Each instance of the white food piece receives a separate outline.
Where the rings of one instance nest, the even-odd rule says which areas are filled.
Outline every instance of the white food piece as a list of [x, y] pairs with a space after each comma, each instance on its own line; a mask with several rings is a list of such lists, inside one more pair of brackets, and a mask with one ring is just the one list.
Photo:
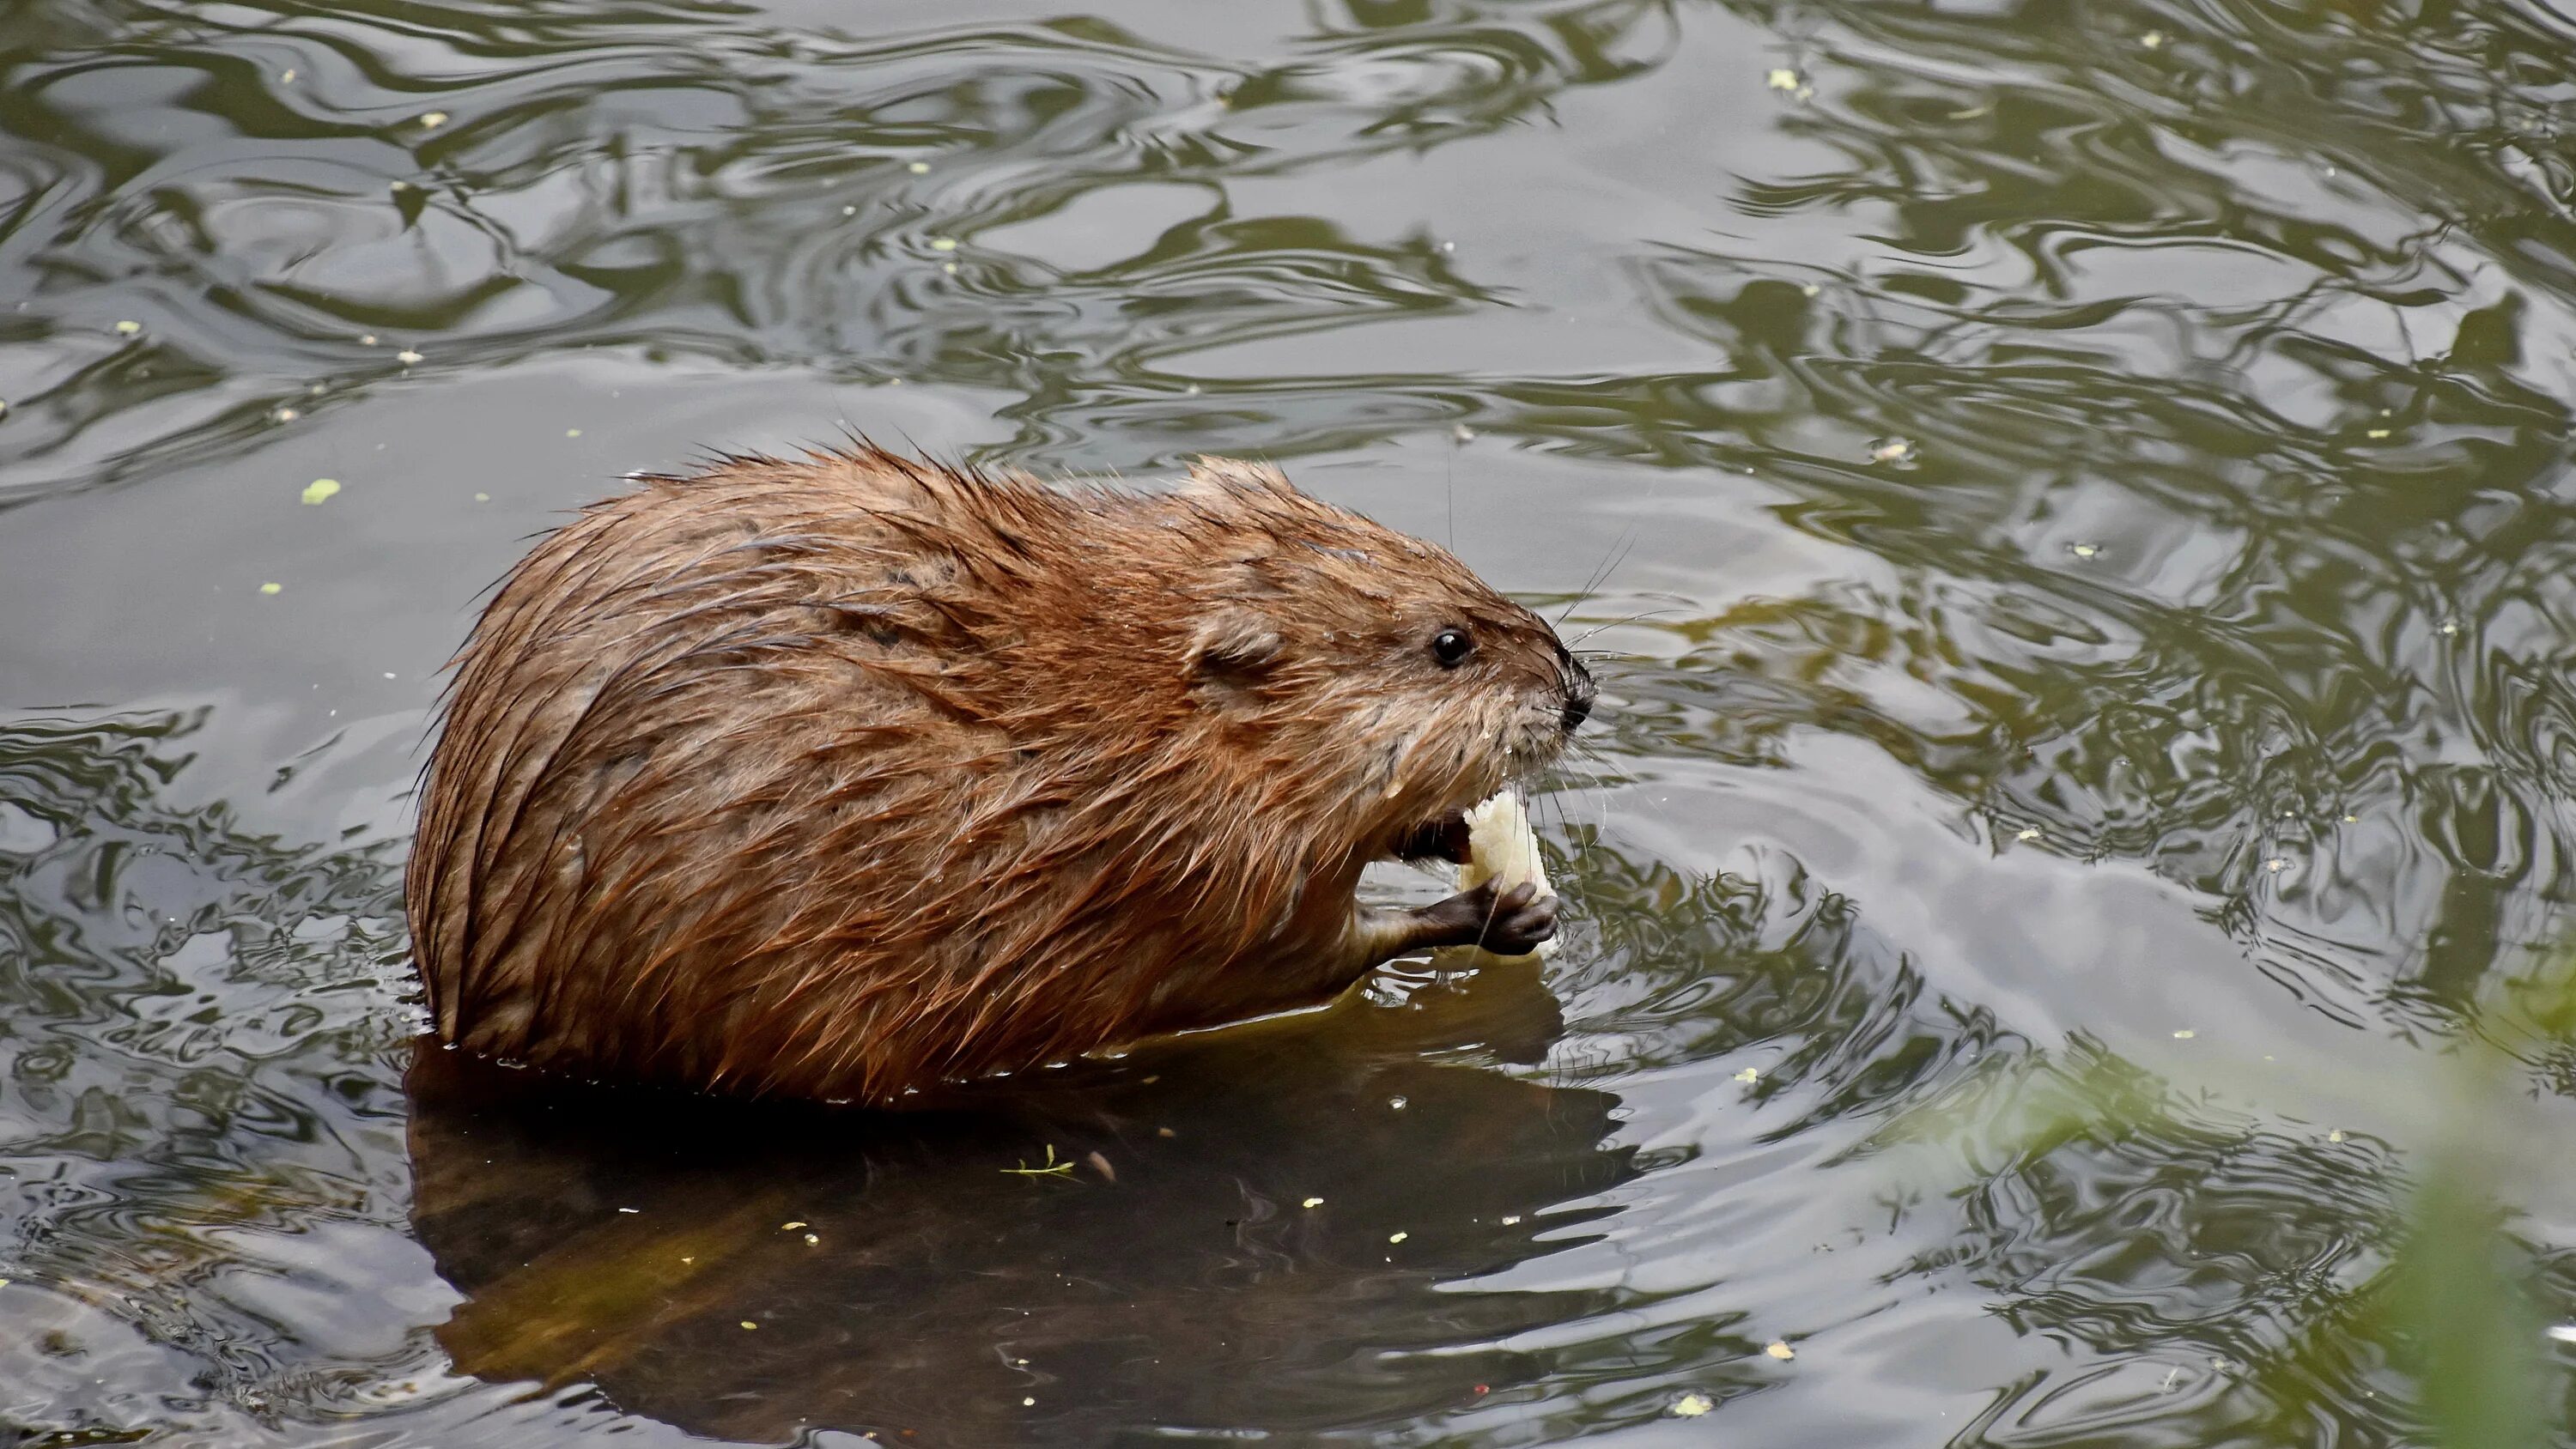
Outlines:
[[[1507, 789], [1463, 812], [1469, 833], [1469, 861], [1459, 870], [1458, 889], [1466, 893], [1491, 880], [1499, 896], [1527, 882], [1535, 885], [1538, 898], [1553, 894], [1525, 805], [1516, 792]], [[1471, 967], [1553, 957], [1558, 942], [1550, 938], [1529, 957], [1498, 957], [1477, 947], [1448, 948], [1436, 954], [1444, 966]]]

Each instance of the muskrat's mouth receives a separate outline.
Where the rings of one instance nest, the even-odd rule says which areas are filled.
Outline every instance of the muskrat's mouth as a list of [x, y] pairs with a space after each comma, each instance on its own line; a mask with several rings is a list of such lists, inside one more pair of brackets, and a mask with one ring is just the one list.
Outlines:
[[1470, 855], [1469, 830], [1463, 811], [1454, 811], [1415, 826], [1398, 837], [1393, 853], [1396, 858], [1409, 863], [1435, 859], [1462, 865], [1468, 863]]

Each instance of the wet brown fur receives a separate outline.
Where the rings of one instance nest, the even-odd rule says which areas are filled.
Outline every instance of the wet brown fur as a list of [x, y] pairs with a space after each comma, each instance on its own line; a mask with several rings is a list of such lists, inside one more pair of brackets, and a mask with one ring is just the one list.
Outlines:
[[[731, 458], [696, 478], [651, 477], [546, 538], [508, 575], [458, 658], [443, 733], [429, 766], [405, 893], [438, 1034], [470, 1050], [578, 1073], [742, 1092], [883, 1101], [930, 1083], [1034, 1066], [1133, 1038], [1327, 1000], [1392, 951], [1353, 899], [1359, 872], [1417, 827], [1463, 808], [1554, 756], [1582, 676], [1543, 621], [1489, 589], [1449, 553], [1297, 493], [1270, 467], [1208, 459], [1176, 493], [1148, 494], [979, 475], [864, 448], [791, 460]], [[1455, 624], [1477, 641], [1466, 665], [1443, 670], [1425, 641]]]

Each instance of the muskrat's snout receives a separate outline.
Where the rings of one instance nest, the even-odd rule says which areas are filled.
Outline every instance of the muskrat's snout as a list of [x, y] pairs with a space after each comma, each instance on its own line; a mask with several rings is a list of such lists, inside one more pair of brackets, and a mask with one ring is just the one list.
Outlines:
[[1565, 698], [1560, 717], [1564, 731], [1571, 735], [1589, 716], [1597, 696], [1596, 686], [1588, 671], [1567, 653], [1560, 659]]
[[1563, 731], [1570, 735], [1589, 717], [1597, 696], [1596, 686], [1589, 672], [1562, 642], [1551, 637], [1556, 657], [1558, 682], [1562, 698], [1559, 717]]

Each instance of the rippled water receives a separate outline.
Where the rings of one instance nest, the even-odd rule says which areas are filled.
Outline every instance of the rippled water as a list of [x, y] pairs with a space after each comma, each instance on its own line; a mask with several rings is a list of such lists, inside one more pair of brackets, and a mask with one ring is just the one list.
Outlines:
[[[0, 13], [0, 1293], [0, 1427], [30, 1444], [674, 1444], [1542, 1443], [2107, 1446], [2421, 1443], [2447, 1411], [2391, 1268], [2415, 1185], [2469, 1175], [2537, 1309], [2545, 1423], [2569, 1392], [2539, 1323], [2576, 1318], [2575, 1056], [2493, 1025], [2567, 941], [2576, 802], [2576, 15], [2504, 0], [1106, 2], [1090, 13], [935, 0], [58, 0]], [[447, 1057], [419, 1068], [396, 879], [434, 679], [480, 588], [564, 508], [713, 447], [782, 448], [846, 429], [1029, 469], [1153, 474], [1201, 451], [1271, 454], [1311, 489], [1441, 540], [1608, 651], [1599, 743], [1544, 811], [1574, 924], [1546, 974], [1392, 975], [1335, 1011], [1093, 1068], [977, 1115], [896, 1121], [513, 1095]], [[2458, 1086], [2464, 1040], [2509, 1048], [2485, 1096]], [[2502, 1133], [2518, 1162], [2441, 1155]]]

